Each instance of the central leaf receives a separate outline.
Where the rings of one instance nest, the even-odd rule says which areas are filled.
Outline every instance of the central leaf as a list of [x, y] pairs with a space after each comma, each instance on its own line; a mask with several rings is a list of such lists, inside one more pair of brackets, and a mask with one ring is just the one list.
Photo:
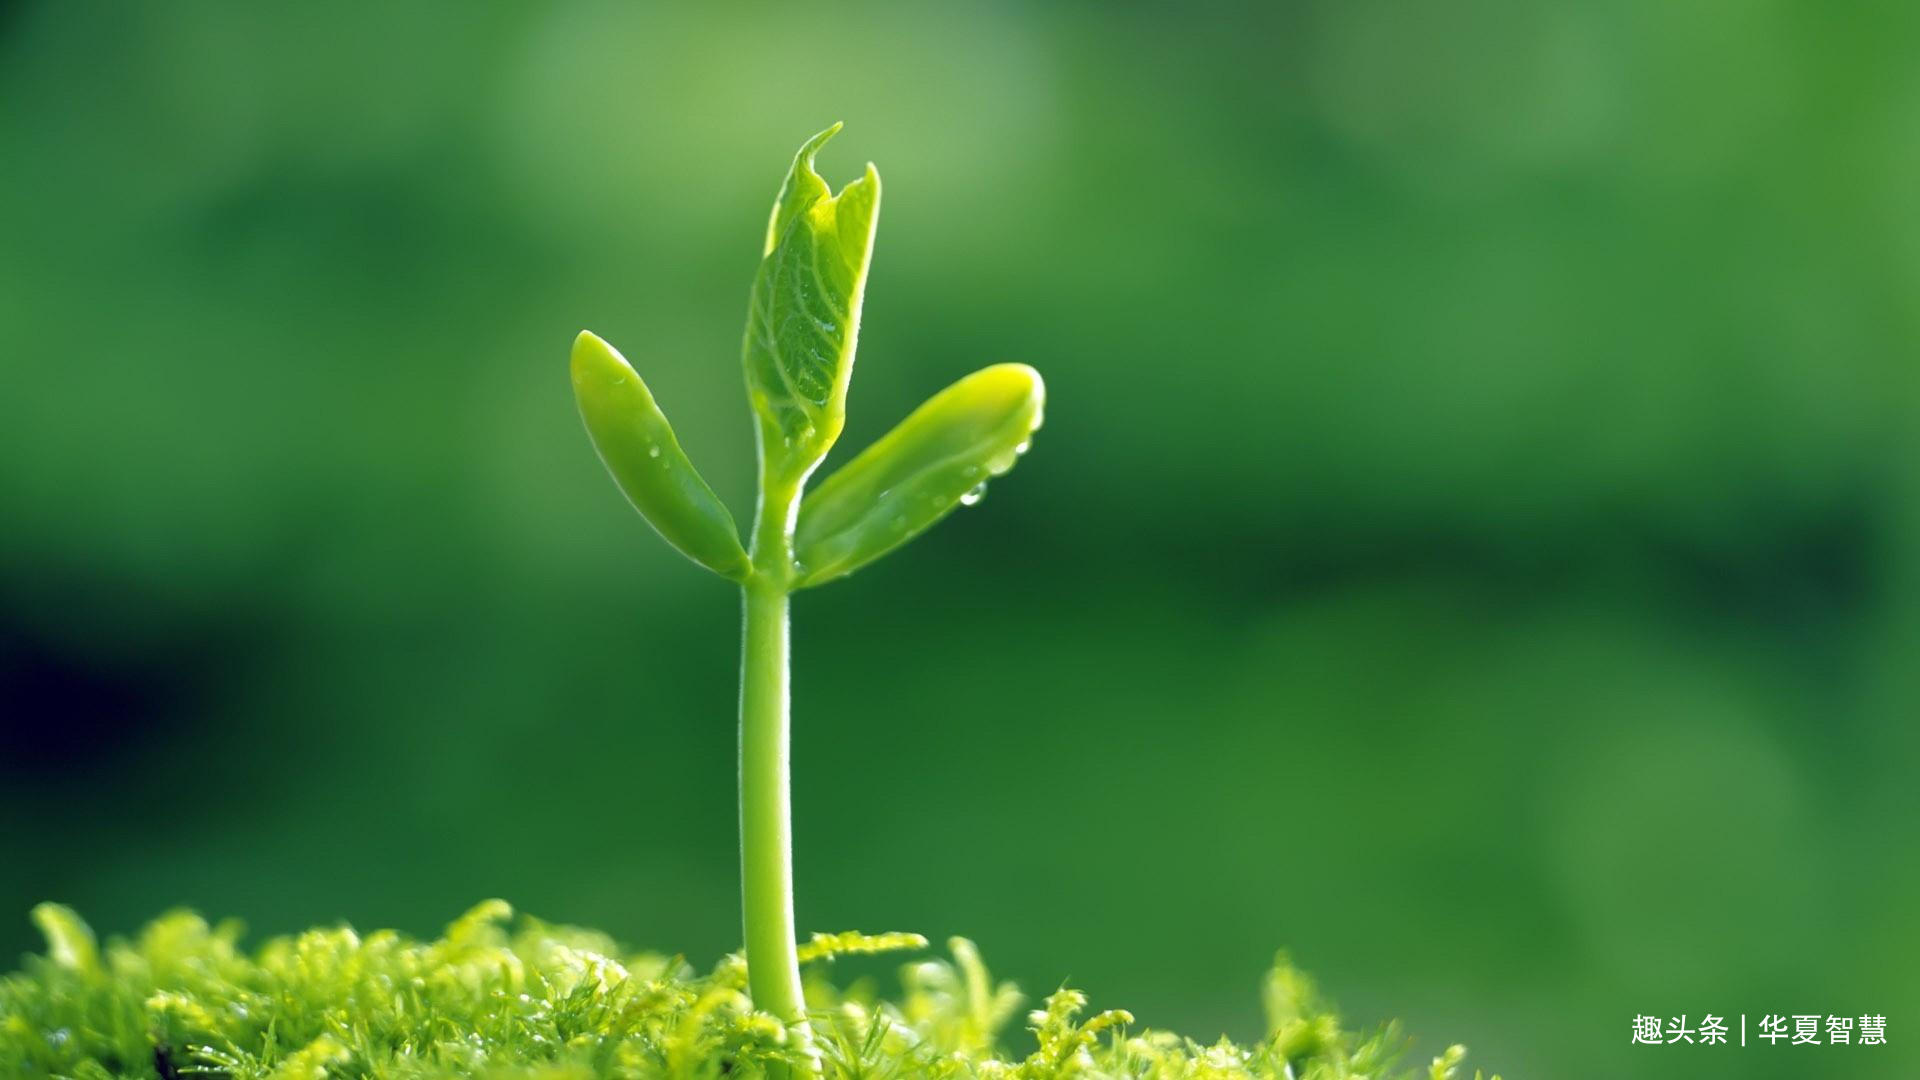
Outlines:
[[846, 392], [856, 348], [860, 311], [878, 213], [880, 179], [870, 163], [863, 176], [834, 195], [812, 164], [819, 148], [841, 128], [837, 124], [809, 140], [799, 151], [773, 208], [763, 256], [753, 287], [743, 349], [748, 394], [760, 425], [763, 457], [771, 472], [798, 481], [822, 459], [842, 430]]

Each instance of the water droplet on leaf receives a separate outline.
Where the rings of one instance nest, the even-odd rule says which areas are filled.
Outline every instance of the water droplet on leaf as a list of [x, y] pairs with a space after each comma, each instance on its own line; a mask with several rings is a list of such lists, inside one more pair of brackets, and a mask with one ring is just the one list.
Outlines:
[[983, 481], [969, 490], [960, 497], [960, 505], [969, 507], [978, 504], [985, 496], [987, 489], [987, 483]]

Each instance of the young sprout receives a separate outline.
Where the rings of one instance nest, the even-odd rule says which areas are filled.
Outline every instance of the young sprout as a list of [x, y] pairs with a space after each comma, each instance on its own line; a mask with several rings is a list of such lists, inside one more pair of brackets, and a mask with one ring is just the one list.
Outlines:
[[841, 434], [881, 190], [874, 167], [834, 195], [812, 166], [817, 152], [841, 127], [837, 123], [801, 147], [775, 202], [751, 296], [743, 348], [746, 384], [759, 444], [759, 498], [749, 546], [743, 547], [733, 517], [692, 465], [643, 380], [614, 348], [591, 333], [581, 332], [572, 349], [572, 379], [584, 422], [602, 461], [631, 503], [664, 539], [695, 562], [742, 586], [744, 619], [740, 725], [740, 790], [743, 914], [750, 994], [756, 1006], [788, 1024], [806, 1060], [817, 1060], [805, 1021], [793, 917], [789, 780], [788, 606], [790, 593], [849, 574], [906, 542], [956, 508], [976, 501], [987, 480], [1010, 469], [1042, 421], [1044, 385], [1033, 368], [1007, 363], [976, 371], [936, 395], [807, 495], [806, 482]]

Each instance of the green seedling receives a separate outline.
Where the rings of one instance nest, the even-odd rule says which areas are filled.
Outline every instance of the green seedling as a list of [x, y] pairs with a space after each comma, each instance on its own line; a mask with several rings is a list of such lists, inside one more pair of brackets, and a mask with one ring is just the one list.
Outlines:
[[776, 202], [750, 307], [744, 352], [748, 393], [760, 444], [760, 487], [750, 547], [742, 544], [731, 514], [695, 470], [646, 385], [619, 354], [593, 334], [580, 334], [572, 355], [573, 382], [588, 431], [615, 481], [650, 524], [680, 552], [742, 588], [745, 627], [741, 701], [741, 818], [745, 949], [703, 975], [677, 959], [624, 951], [603, 935], [524, 918], [510, 933], [506, 903], [487, 900], [453, 922], [438, 940], [328, 926], [242, 950], [239, 926], [175, 911], [131, 939], [99, 940], [74, 911], [53, 903], [34, 909], [48, 948], [0, 980], [0, 1076], [42, 1080], [465, 1080], [474, 1076], [526, 1080], [755, 1080], [952, 1080], [966, 1076], [1030, 1080], [1458, 1080], [1463, 1048], [1452, 1047], [1415, 1072], [1397, 1066], [1407, 1045], [1392, 1024], [1368, 1033], [1346, 1029], [1283, 955], [1264, 983], [1265, 1034], [1254, 1044], [1201, 1043], [1156, 1030], [1131, 1033], [1132, 1015], [1116, 1008], [1085, 1016], [1086, 996], [1063, 986], [1026, 1016], [1032, 1051], [1008, 1053], [1003, 1039], [1023, 1000], [1013, 985], [992, 980], [971, 942], [951, 939], [952, 963], [929, 957], [905, 965], [898, 997], [877, 1001], [870, 987], [838, 988], [825, 972], [836, 956], [926, 948], [919, 934], [818, 934], [800, 946], [794, 932], [788, 786], [788, 596], [851, 573], [913, 538], [1012, 466], [1041, 422], [1043, 384], [1029, 367], [990, 366], [940, 393], [803, 497], [806, 483], [840, 434], [878, 205], [879, 183], [872, 169], [834, 196], [811, 165], [836, 126], [802, 147]]
[[779, 1018], [808, 1046], [793, 915], [789, 781], [789, 597], [793, 592], [850, 574], [903, 544], [956, 508], [976, 501], [988, 480], [1010, 469], [1042, 421], [1044, 386], [1034, 369], [1013, 363], [987, 367], [939, 392], [894, 429], [806, 494], [807, 482], [841, 434], [880, 202], [880, 181], [872, 166], [835, 195], [813, 168], [817, 151], [840, 129], [837, 124], [802, 145], [775, 201], [751, 295], [743, 348], [746, 388], [759, 442], [759, 488], [751, 541], [744, 546], [731, 514], [691, 463], [642, 378], [611, 345], [583, 331], [572, 349], [572, 378], [582, 417], [601, 459], [630, 502], [663, 538], [691, 560], [742, 586], [744, 622], [740, 728], [741, 853], [745, 945], [751, 995], [755, 1006]]

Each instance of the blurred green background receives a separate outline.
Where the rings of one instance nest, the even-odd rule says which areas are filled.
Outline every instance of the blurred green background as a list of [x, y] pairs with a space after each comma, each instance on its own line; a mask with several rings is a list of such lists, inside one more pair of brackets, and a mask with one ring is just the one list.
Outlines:
[[[484, 895], [708, 962], [737, 943], [733, 784], [736, 597], [656, 541], [602, 475], [574, 412], [564, 368], [572, 334], [588, 326], [621, 347], [651, 382], [693, 455], [744, 521], [753, 473], [737, 346], [768, 204], [796, 145], [833, 119], [849, 125], [821, 159], [836, 186], [876, 160], [887, 192], [842, 460], [948, 381], [990, 361], [1030, 361], [1049, 378], [1048, 425], [1015, 475], [908, 551], [797, 603], [796, 802], [801, 926], [965, 933], [1033, 993], [1069, 981], [1159, 1027], [1258, 1037], [1257, 978], [1283, 945], [1359, 1020], [1403, 1016], [1428, 1052], [1455, 1038], [1513, 1078], [1893, 1075], [1918, 1021], [1920, 589], [1920, 6], [1782, 3], [1316, 2], [1260, 6], [777, 6], [670, 13], [619, 5], [389, 8], [11, 3], [0, 25], [0, 956], [35, 948], [25, 909], [56, 897], [114, 932], [181, 903], [276, 934], [321, 920], [430, 932]], [[1889, 1048], [1629, 1048], [1633, 1014], [1886, 1013]]]

